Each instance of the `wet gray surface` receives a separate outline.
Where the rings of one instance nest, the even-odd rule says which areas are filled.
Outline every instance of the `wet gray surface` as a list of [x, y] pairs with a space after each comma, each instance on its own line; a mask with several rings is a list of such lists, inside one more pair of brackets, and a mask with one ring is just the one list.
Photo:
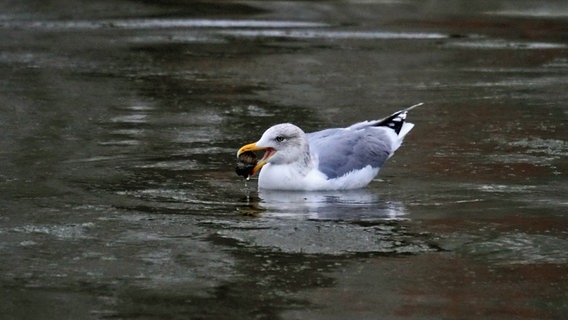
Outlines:
[[[568, 186], [566, 179], [568, 167], [568, 6], [565, 1], [340, 1], [188, 1], [58, 1], [10, 1], [0, 4], [0, 283], [0, 313], [3, 319], [541, 319], [563, 319], [568, 311]], [[417, 126], [374, 182], [363, 190], [324, 193], [256, 192], [256, 181], [245, 182], [233, 172], [236, 148], [256, 140], [269, 125], [288, 120], [310, 131], [380, 117], [420, 101], [426, 104], [409, 116]]]

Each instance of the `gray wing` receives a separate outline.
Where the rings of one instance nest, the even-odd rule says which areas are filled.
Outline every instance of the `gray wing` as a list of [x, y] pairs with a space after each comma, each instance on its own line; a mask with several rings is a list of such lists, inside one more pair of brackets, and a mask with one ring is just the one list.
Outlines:
[[374, 168], [380, 168], [389, 157], [393, 151], [391, 139], [388, 136], [385, 128], [369, 126], [365, 126], [356, 130], [343, 128], [329, 129], [307, 134], [311, 150], [318, 157], [319, 161], [318, 169], [324, 173], [330, 179], [340, 177], [351, 171], [363, 168], [370, 165]]

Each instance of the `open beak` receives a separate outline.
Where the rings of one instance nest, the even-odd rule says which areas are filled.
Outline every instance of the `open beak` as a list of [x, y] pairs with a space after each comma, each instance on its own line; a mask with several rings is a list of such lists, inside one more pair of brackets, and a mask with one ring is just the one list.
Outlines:
[[249, 151], [258, 151], [265, 150], [265, 152], [262, 158], [258, 161], [256, 165], [251, 172], [251, 176], [258, 172], [263, 166], [267, 164], [268, 160], [276, 153], [276, 150], [272, 148], [268, 147], [260, 147], [255, 144], [257, 143], [252, 143], [244, 146], [239, 149], [237, 153], [237, 158], [243, 153]]

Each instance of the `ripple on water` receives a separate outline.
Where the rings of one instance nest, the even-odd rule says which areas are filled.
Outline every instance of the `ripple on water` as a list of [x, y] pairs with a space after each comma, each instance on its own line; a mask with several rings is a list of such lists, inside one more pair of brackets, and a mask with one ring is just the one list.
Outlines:
[[402, 32], [370, 31], [339, 31], [315, 29], [303, 30], [270, 30], [262, 29], [260, 30], [226, 30], [221, 32], [221, 34], [237, 37], [252, 38], [276, 38], [299, 39], [313, 39], [346, 40], [421, 40], [443, 39], [449, 36], [440, 33]]
[[527, 153], [536, 154], [543, 154], [553, 156], [568, 156], [568, 141], [553, 139], [531, 138], [526, 138], [518, 140], [509, 142], [508, 144], [513, 147], [518, 147], [526, 149]]
[[54, 21], [44, 20], [28, 21], [24, 20], [0, 21], [0, 28], [12, 29], [13, 28], [24, 29], [59, 30], [85, 30], [114, 29], [125, 29], [129, 30], [150, 29], [192, 28], [287, 28], [310, 27], [323, 27], [328, 25], [317, 22], [292, 21], [280, 20], [257, 20], [237, 19], [233, 20], [227, 19], [157, 19], [125, 19], [103, 20], [62, 20]]
[[281, 220], [265, 219], [261, 221], [243, 222], [237, 224], [230, 222], [223, 223], [219, 221], [211, 222], [215, 224], [222, 225], [224, 229], [219, 231], [218, 235], [224, 238], [236, 240], [245, 247], [261, 247], [271, 251], [287, 253], [316, 254], [336, 255], [362, 253], [393, 254], [414, 254], [436, 251], [439, 249], [429, 243], [422, 235], [413, 234], [402, 225], [397, 223], [349, 223], [333, 221], [301, 221], [285, 219]]
[[80, 239], [89, 237], [87, 234], [89, 229], [93, 228], [96, 224], [89, 222], [85, 223], [77, 224], [55, 225], [52, 224], [48, 225], [37, 225], [29, 224], [13, 228], [13, 232], [32, 234], [43, 234], [47, 235], [52, 236], [59, 239]]
[[476, 49], [502, 50], [519, 49], [531, 50], [554, 49], [561, 49], [566, 48], [566, 45], [561, 43], [534, 42], [511, 41], [499, 39], [480, 39], [473, 40], [469, 39], [467, 40], [463, 40], [448, 42], [446, 46], [455, 48]]
[[473, 256], [499, 264], [527, 264], [550, 263], [556, 263], [561, 264], [568, 263], [568, 240], [549, 235], [536, 234], [520, 233], [505, 233], [491, 239], [473, 242], [465, 246], [463, 250], [467, 253]]

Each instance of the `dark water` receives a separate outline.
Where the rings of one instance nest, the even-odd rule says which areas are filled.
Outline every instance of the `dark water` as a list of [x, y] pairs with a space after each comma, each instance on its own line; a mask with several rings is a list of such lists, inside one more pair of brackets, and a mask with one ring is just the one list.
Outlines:
[[[565, 1], [231, 1], [10, 1], [0, 4], [0, 299], [2, 319], [561, 319], [568, 313], [568, 130], [568, 6]], [[379, 117], [418, 102], [426, 103], [409, 116], [417, 126], [374, 183], [362, 190], [328, 193], [257, 192], [255, 180], [246, 183], [233, 172], [236, 148], [256, 140], [269, 125], [288, 120], [309, 131]]]

